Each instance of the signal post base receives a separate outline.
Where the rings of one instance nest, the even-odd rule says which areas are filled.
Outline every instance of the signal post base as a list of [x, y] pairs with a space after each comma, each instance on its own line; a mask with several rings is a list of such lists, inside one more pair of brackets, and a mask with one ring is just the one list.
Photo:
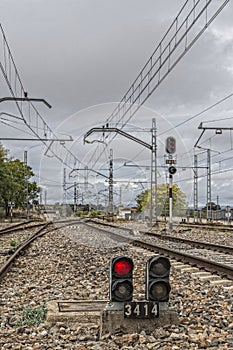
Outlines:
[[92, 325], [100, 326], [100, 338], [107, 334], [114, 334], [119, 332], [126, 333], [135, 333], [140, 332], [143, 330], [148, 330], [152, 331], [156, 328], [171, 324], [179, 324], [178, 314], [175, 311], [167, 309], [160, 309], [158, 318], [148, 319], [138, 319], [124, 318], [124, 311], [122, 308], [122, 303], [115, 303], [112, 310], [107, 300], [98, 300], [94, 301], [82, 300], [55, 300], [48, 302], [47, 307], [48, 310], [46, 318], [46, 323], [52, 327], [58, 323], [63, 323], [70, 327], [78, 327], [80, 324], [89, 326]]
[[152, 331], [156, 328], [166, 326], [164, 325], [179, 324], [179, 320], [178, 315], [175, 311], [171, 310], [160, 310], [159, 318], [146, 319], [124, 318], [124, 310], [104, 310], [101, 315], [100, 330], [100, 338], [107, 334], [114, 334], [119, 332], [126, 333], [135, 333], [140, 332], [143, 330], [147, 330]]
[[94, 301], [84, 300], [52, 300], [47, 303], [47, 310], [48, 310], [46, 318], [46, 322], [49, 326], [53, 326], [59, 323], [63, 323], [70, 327], [77, 327], [81, 325], [79, 324], [86, 325], [98, 325], [100, 321], [100, 316], [106, 305], [107, 301], [105, 300], [98, 300]]

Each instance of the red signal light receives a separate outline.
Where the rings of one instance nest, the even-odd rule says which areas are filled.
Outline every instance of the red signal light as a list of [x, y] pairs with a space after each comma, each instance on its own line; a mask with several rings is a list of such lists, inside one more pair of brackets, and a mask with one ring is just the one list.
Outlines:
[[133, 261], [131, 258], [124, 256], [119, 256], [112, 259], [110, 263], [110, 300], [113, 302], [121, 302], [128, 301], [132, 300], [133, 296], [133, 270], [134, 266]]
[[121, 276], [127, 275], [133, 268], [132, 264], [129, 263], [129, 261], [124, 260], [121, 260], [117, 261], [114, 265], [114, 272]]
[[170, 136], [166, 139], [166, 142], [165, 149], [168, 154], [174, 154], [176, 151], [176, 139], [174, 137]]

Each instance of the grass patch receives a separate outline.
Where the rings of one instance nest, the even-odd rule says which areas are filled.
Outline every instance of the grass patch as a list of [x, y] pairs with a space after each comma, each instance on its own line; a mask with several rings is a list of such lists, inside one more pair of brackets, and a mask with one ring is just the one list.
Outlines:
[[18, 240], [12, 239], [10, 242], [10, 246], [12, 247], [16, 247], [20, 244]]
[[20, 319], [17, 321], [15, 325], [18, 326], [37, 326], [45, 320], [47, 312], [47, 310], [45, 306], [38, 306], [36, 307], [26, 306], [24, 310], [21, 311]]

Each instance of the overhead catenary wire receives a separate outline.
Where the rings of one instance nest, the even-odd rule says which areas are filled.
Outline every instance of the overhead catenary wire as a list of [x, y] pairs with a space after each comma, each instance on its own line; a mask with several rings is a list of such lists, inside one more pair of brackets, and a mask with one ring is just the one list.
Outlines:
[[[228, 99], [232, 97], [233, 97], [233, 93], [230, 93], [230, 94], [219, 100], [213, 104], [207, 107], [201, 111], [185, 120], [164, 131], [163, 132], [158, 134], [158, 136], [160, 136], [183, 125], [207, 112], [208, 111], [220, 104], [224, 102]], [[231, 118], [228, 119], [232, 119], [233, 117]]]
[[[160, 133], [158, 133], [158, 137], [171, 131], [195, 119], [205, 113], [224, 102], [230, 98], [233, 97], [233, 93], [231, 93], [227, 95], [209, 106], [205, 108], [199, 112], [181, 122], [166, 130]], [[138, 152], [134, 157], [132, 160], [132, 161], [136, 159], [137, 159], [138, 156], [146, 150], [144, 148]], [[186, 154], [189, 155], [193, 150], [193, 148], [191, 148], [191, 149], [179, 155], [178, 157], [184, 157], [182, 156]], [[233, 119], [233, 117], [228, 117], [230, 118], [225, 118], [216, 120], [216, 121], [226, 120], [229, 119]], [[190, 157], [187, 157], [188, 160], [190, 160]], [[207, 121], [210, 122], [214, 122], [215, 120], [214, 121]], [[212, 136], [215, 137], [216, 135]], [[204, 140], [203, 143], [205, 142]]]
[[[193, 116], [184, 121], [165, 131], [166, 132], [176, 128], [197, 117], [210, 110], [218, 105], [222, 103], [233, 96], [233, 93], [230, 94], [219, 100], [213, 104], [207, 107]], [[212, 158], [217, 157], [221, 154], [223, 154], [232, 150], [232, 148], [221, 152], [217, 152], [220, 154], [214, 155], [213, 154]], [[212, 163], [212, 165], [222, 162], [224, 162], [226, 160], [232, 159], [233, 157], [228, 158], [215, 161], [217, 162]], [[192, 178], [190, 178], [186, 179], [178, 180], [178, 182], [183, 182], [188, 180], [192, 180]], [[216, 135], [212, 135], [214, 136], [208, 138], [207, 140], [203, 141], [203, 143], [208, 141], [208, 140], [212, 139], [217, 136]], [[200, 164], [207, 161], [206, 160], [204, 157], [201, 161], [200, 159], [199, 162]], [[232, 119], [232, 117], [228, 118], [217, 119], [219, 120], [217, 121]], [[212, 173], [214, 174], [212, 175], [216, 175], [221, 172], [217, 171], [216, 171]], [[185, 154], [189, 154], [192, 149], [190, 150], [185, 152], [182, 156]], [[139, 153], [134, 157], [134, 161], [136, 159], [139, 154]], [[231, 171], [231, 169], [226, 169], [227, 172]], [[208, 176], [206, 174], [202, 176], [204, 177]], [[144, 149], [140, 151], [141, 154], [144, 150]], [[189, 158], [187, 157], [187, 159], [191, 159]], [[162, 134], [161, 132], [160, 136]], [[184, 167], [185, 169], [185, 164]]]
[[[3, 29], [2, 25], [0, 23], [0, 38], [1, 36], [0, 45], [0, 69], [2, 73], [10, 92], [12, 96], [15, 100], [14, 102], [19, 113], [20, 118], [26, 127], [47, 147], [47, 154], [49, 152], [60, 161], [69, 168], [73, 168], [74, 164], [80, 163], [80, 160], [67, 148], [65, 144], [62, 144], [59, 151], [57, 148], [53, 149], [53, 143], [57, 140], [57, 136], [49, 126], [36, 108], [30, 100], [25, 102], [17, 101], [17, 98], [23, 99], [27, 96], [27, 92], [25, 90], [17, 68]], [[69, 156], [69, 162], [65, 160], [62, 153], [63, 149]], [[47, 141], [43, 140], [45, 136], [53, 140], [48, 147]], [[29, 107], [24, 109], [24, 105], [25, 106]]]
[[[106, 125], [110, 125], [121, 129], [125, 127], [129, 121], [168, 75], [176, 65], [189, 50], [223, 9], [228, 4], [229, 0], [223, 1], [216, 4], [213, 0], [205, 1], [199, 0], [197, 1], [187, 0], [182, 7], [175, 19], [158, 45], [120, 102], [106, 121]], [[100, 158], [96, 148], [91, 158], [93, 168]], [[108, 137], [108, 146], [116, 136], [116, 133], [112, 136], [107, 134], [104, 136]], [[202, 26], [196, 25], [201, 18], [205, 24]], [[207, 10], [211, 3], [213, 5], [212, 12]], [[181, 52], [177, 52], [177, 47], [181, 47]]]

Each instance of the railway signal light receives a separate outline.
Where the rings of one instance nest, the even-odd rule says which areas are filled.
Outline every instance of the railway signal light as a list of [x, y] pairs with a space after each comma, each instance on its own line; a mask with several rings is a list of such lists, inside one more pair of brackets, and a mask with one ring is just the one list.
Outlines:
[[155, 256], [149, 258], [146, 264], [146, 300], [150, 301], [165, 302], [169, 300], [169, 295], [171, 288], [169, 281], [170, 267], [170, 262], [168, 258], [161, 256]]
[[110, 263], [110, 301], [114, 302], [118, 302], [131, 301], [133, 297], [133, 271], [134, 265], [132, 259], [128, 257], [123, 256], [119, 256], [112, 259]]
[[175, 174], [177, 170], [175, 166], [169, 166], [168, 170], [170, 175], [174, 175]]
[[174, 154], [176, 151], [176, 139], [174, 137], [170, 136], [169, 137], [168, 136], [166, 140], [166, 144], [165, 148], [167, 153], [170, 154]]

